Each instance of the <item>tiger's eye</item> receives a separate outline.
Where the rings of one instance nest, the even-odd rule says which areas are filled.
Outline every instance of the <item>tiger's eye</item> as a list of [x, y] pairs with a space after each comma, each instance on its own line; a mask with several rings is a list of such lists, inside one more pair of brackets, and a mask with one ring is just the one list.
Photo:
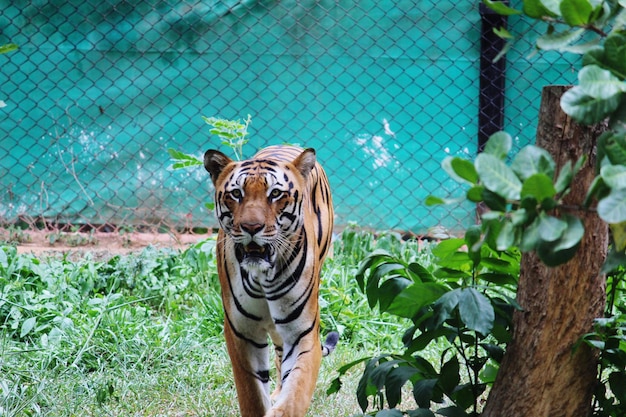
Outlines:
[[235, 189], [230, 192], [230, 193], [232, 197], [236, 199], [240, 199], [242, 197], [242, 193], [241, 190], [237, 189]]
[[273, 198], [277, 198], [281, 196], [282, 195], [282, 191], [278, 189], [273, 189], [270, 193], [270, 197]]

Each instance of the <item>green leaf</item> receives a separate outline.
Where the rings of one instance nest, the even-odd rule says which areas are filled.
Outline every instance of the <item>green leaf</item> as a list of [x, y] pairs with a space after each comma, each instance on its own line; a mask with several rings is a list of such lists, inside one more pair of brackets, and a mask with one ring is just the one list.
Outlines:
[[546, 34], [539, 37], [536, 42], [538, 48], [545, 50], [551, 50], [564, 51], [580, 38], [585, 31], [583, 28], [562, 32]]
[[467, 246], [468, 251], [468, 255], [476, 265], [480, 262], [480, 258], [481, 234], [481, 226], [477, 225], [467, 227], [465, 235], [465, 239]]
[[417, 283], [431, 282], [435, 281], [430, 271], [420, 264], [416, 262], [411, 262], [407, 268], [413, 281]]
[[482, 196], [482, 200], [486, 204], [488, 208], [495, 211], [502, 212], [506, 211], [507, 202], [503, 197], [497, 194], [486, 189], [483, 189]]
[[519, 200], [522, 185], [512, 169], [509, 167], [497, 157], [487, 153], [480, 153], [475, 160], [475, 166], [482, 182], [486, 188], [506, 199], [515, 200]]
[[539, 231], [539, 235], [544, 242], [554, 242], [561, 238], [567, 227], [567, 223], [564, 221], [552, 216], [543, 214], [540, 216]]
[[428, 195], [424, 202], [426, 206], [430, 206], [441, 205], [446, 204], [446, 201], [442, 198], [431, 195]]
[[499, 368], [493, 365], [489, 364], [488, 363], [480, 373], [479, 375], [480, 379], [483, 383], [492, 384], [495, 382]]
[[491, 135], [485, 145], [483, 153], [491, 155], [501, 160], [506, 158], [512, 147], [512, 139], [510, 135], [504, 131], [500, 131], [495, 133]]
[[545, 211], [549, 211], [554, 209], [557, 207], [558, 203], [554, 198], [545, 198], [545, 199], [541, 201], [541, 209]]
[[403, 277], [391, 277], [383, 282], [380, 286], [377, 291], [379, 306], [381, 312], [385, 312], [389, 307], [396, 297], [407, 287], [412, 284], [412, 281]]
[[22, 338], [29, 334], [35, 326], [37, 321], [36, 317], [31, 317], [27, 319], [22, 323], [20, 334], [20, 338]]
[[528, 222], [527, 221], [531, 219], [531, 217], [530, 213], [532, 213], [532, 210], [530, 211], [524, 208], [520, 208], [516, 210], [511, 212], [511, 223], [515, 226], [521, 226]]
[[594, 98], [601, 99], [609, 99], [614, 96], [623, 92], [626, 92], [626, 83], [622, 82], [609, 71], [602, 68], [596, 65], [589, 65], [584, 67], [580, 70], [578, 75], [580, 86], [584, 93]]
[[571, 45], [563, 47], [561, 51], [563, 52], [567, 52], [575, 54], [582, 55], [588, 52], [597, 48], [600, 43], [600, 38], [594, 39], [588, 42], [571, 44]]
[[542, 4], [550, 13], [554, 14], [554, 16], [558, 16], [560, 12], [560, 6], [561, 0], [540, 0]]
[[204, 166], [204, 161], [192, 155], [186, 154], [172, 148], [168, 148], [168, 152], [174, 161], [174, 163], [169, 167], [172, 169], [176, 169], [187, 168], [197, 166]]
[[552, 198], [556, 194], [556, 190], [550, 178], [542, 173], [538, 173], [531, 176], [525, 180], [522, 186], [521, 195], [522, 198], [530, 196], [534, 197], [538, 202], [542, 202], [545, 198]]
[[[514, 37], [507, 29], [503, 27], [497, 28], [494, 27], [493, 30], [494, 34], [495, 34], [502, 39], [512, 40], [515, 38]], [[493, 60], [496, 61], [496, 59]]]
[[445, 327], [439, 327], [438, 329], [432, 330], [427, 329], [409, 343], [405, 352], [407, 354], [411, 354], [417, 351], [421, 351], [425, 349], [433, 340], [441, 340], [444, 338], [450, 340], [454, 339], [458, 334], [456, 330], [451, 328]]
[[453, 355], [441, 368], [440, 376], [439, 380], [439, 384], [443, 390], [447, 395], [451, 394], [460, 382], [460, 369], [458, 359], [456, 355]]
[[434, 389], [438, 381], [437, 379], [423, 379], [416, 381], [413, 385], [413, 395], [416, 402], [419, 407], [424, 408], [429, 407], [434, 393]]
[[466, 198], [470, 201], [475, 202], [479, 202], [483, 201], [483, 195], [484, 187], [479, 185], [480, 186], [475, 186], [471, 188], [467, 191]]
[[172, 159], [192, 159], [193, 157], [175, 149], [171, 148], [170, 147], [167, 151]]
[[587, 124], [593, 124], [601, 121], [617, 109], [620, 103], [620, 95], [615, 95], [607, 99], [603, 99], [595, 98], [585, 93], [583, 89], [579, 86], [575, 86], [564, 93], [561, 98], [561, 106], [563, 111], [580, 123]]
[[588, 0], [562, 0], [560, 4], [560, 11], [565, 22], [571, 26], [581, 26], [586, 25], [589, 21], [593, 8], [591, 4]]
[[416, 283], [405, 288], [397, 295], [387, 309], [386, 312], [397, 316], [411, 319], [424, 307], [431, 304], [437, 300], [449, 290], [442, 284], [435, 282], [429, 282], [425, 283]]
[[451, 178], [458, 182], [463, 183], [469, 182], [471, 184], [476, 184], [478, 181], [478, 177], [473, 165], [472, 162], [458, 157], [448, 156], [442, 162], [442, 167]]
[[[461, 248], [465, 245], [465, 240], [458, 238], [449, 239], [443, 240], [435, 246], [432, 250], [432, 254], [441, 259], [439, 260], [441, 261], [453, 255]], [[447, 266], [442, 264], [440, 262], [440, 266]]]
[[402, 264], [396, 263], [391, 259], [388, 263], [384, 262], [373, 268], [368, 280], [366, 288], [366, 294], [369, 302], [370, 308], [373, 308], [379, 301], [381, 294], [382, 296], [381, 290], [379, 287], [379, 283], [382, 278], [393, 272], [401, 271], [405, 267]]
[[442, 324], [452, 316], [452, 313], [457, 306], [462, 295], [462, 288], [458, 288], [448, 292], [443, 295], [437, 300], [433, 306], [435, 313], [433, 317], [434, 321], [434, 328], [440, 327]]
[[538, 19], [546, 16], [555, 17], [557, 14], [551, 12], [544, 6], [540, 0], [523, 0], [523, 12], [528, 16], [532, 18]]
[[604, 165], [601, 169], [601, 176], [605, 184], [614, 189], [622, 188], [626, 188], [626, 166], [622, 165]]
[[462, 279], [468, 278], [472, 275], [467, 270], [467, 268], [459, 269], [444, 267], [434, 270], [434, 276], [440, 279], [454, 282], [458, 282], [460, 277]]
[[10, 43], [8, 44], [0, 45], [0, 54], [11, 52], [18, 49], [20, 47], [16, 44]]
[[524, 180], [535, 174], [542, 173], [551, 178], [553, 178], [556, 165], [551, 155], [544, 149], [534, 145], [529, 145], [520, 150], [513, 160], [511, 167], [516, 174], [523, 180]]
[[469, 417], [469, 415], [462, 409], [458, 407], [454, 406], [448, 406], [450, 407], [441, 408], [437, 410], [437, 414], [438, 414], [445, 417]]
[[476, 171], [472, 162], [461, 158], [455, 157], [450, 162], [452, 168], [457, 175], [472, 184], [477, 184], [478, 180], [478, 175]]
[[554, 186], [556, 193], [562, 193], [569, 188], [573, 179], [574, 174], [572, 168], [572, 161], [567, 161], [563, 166], [560, 171], [556, 182]]
[[488, 282], [496, 284], [500, 287], [504, 286], [509, 285], [513, 286], [517, 284], [516, 276], [512, 275], [513, 274], [501, 273], [486, 272], [478, 275], [478, 279]]
[[540, 221], [538, 217], [523, 231], [522, 237], [520, 243], [520, 250], [523, 252], [528, 252], [534, 250], [540, 241], [540, 237], [539, 233], [540, 227], [539, 228]]
[[4, 269], [8, 268], [8, 258], [6, 253], [0, 246], [0, 267], [4, 268]]
[[618, 107], [611, 115], [609, 121], [609, 129], [622, 134], [626, 134], [626, 95], [622, 95], [622, 98]]
[[610, 374], [608, 379], [610, 386], [611, 390], [620, 403], [626, 402], [626, 375], [623, 370], [615, 371]]
[[[623, 80], [626, 79], [626, 33], [623, 31], [619, 32], [615, 31], [608, 36], [604, 44], [604, 56], [608, 65], [607, 68], [612, 70], [614, 74]], [[626, 17], [626, 13], [623, 9], [624, 17]], [[626, 6], [621, 6], [625, 8]]]
[[567, 226], [565, 231], [553, 249], [556, 252], [567, 250], [574, 248], [579, 244], [584, 235], [584, 226], [581, 220], [574, 216], [565, 214], [562, 219], [565, 221]]
[[459, 311], [461, 319], [470, 330], [476, 331], [485, 337], [490, 333], [494, 323], [495, 317], [495, 312], [488, 298], [473, 288], [465, 288], [461, 293], [458, 302]]
[[[476, 399], [480, 398], [486, 387], [485, 384], [479, 384], [474, 385], [470, 383], [466, 383], [458, 386], [450, 397], [455, 405], [456, 403], [455, 410], [448, 410], [450, 416], [469, 416], [462, 410], [466, 410], [474, 405]], [[479, 363], [485, 360], [482, 358], [473, 363], [474, 367], [478, 366]], [[464, 414], [455, 414], [459, 412]], [[475, 417], [472, 413], [472, 417]]]
[[483, 0], [484, 4], [491, 9], [500, 15], [506, 16], [517, 15], [523, 13], [520, 11], [509, 7], [506, 3], [499, 1]]
[[483, 258], [482, 265], [487, 268], [492, 272], [513, 273], [517, 273], [519, 266], [519, 261], [515, 255], [503, 253], [496, 256], [491, 256]]
[[584, 228], [580, 219], [566, 214], [563, 219], [566, 223], [566, 229], [559, 239], [555, 241], [548, 241], [540, 240], [536, 248], [537, 254], [544, 264], [551, 267], [560, 265], [570, 260], [576, 254], [581, 240], [584, 234]]
[[399, 366], [390, 370], [386, 377], [385, 384], [387, 400], [389, 407], [394, 408], [401, 400], [402, 388], [408, 380], [418, 373], [418, 370], [413, 367], [407, 366]]
[[626, 188], [621, 188], [619, 189], [612, 189], [610, 193], [599, 201], [597, 206], [598, 214], [602, 220], [608, 223], [621, 223], [626, 221]]
[[365, 293], [366, 287], [366, 276], [369, 269], [374, 269], [380, 264], [393, 259], [389, 253], [383, 250], [378, 249], [365, 258], [360, 264], [358, 269], [355, 274], [355, 279], [361, 291]]
[[[626, 132], [615, 133], [615, 132], [608, 131], [599, 136], [597, 143], [597, 155], [598, 153], [597, 162], [600, 164], [604, 163], [604, 157], [606, 156], [610, 162], [615, 165], [626, 165]], [[599, 173], [602, 168], [598, 168], [602, 165], [597, 165], [597, 169]]]
[[370, 369], [370, 382], [375, 385], [376, 388], [381, 389], [384, 387], [385, 382], [388, 372], [403, 361], [396, 359], [390, 359], [394, 356], [390, 354], [383, 356], [391, 358], [387, 360], [380, 359], [377, 364]]
[[[621, 252], [623, 254], [626, 247], [626, 222], [619, 223], [613, 223], [609, 225], [611, 231], [614, 244], [614, 249]], [[607, 261], [605, 259], [605, 266]]]
[[503, 225], [500, 231], [496, 240], [496, 246], [497, 250], [502, 251], [506, 250], [515, 244], [515, 229], [512, 223], [507, 221]]

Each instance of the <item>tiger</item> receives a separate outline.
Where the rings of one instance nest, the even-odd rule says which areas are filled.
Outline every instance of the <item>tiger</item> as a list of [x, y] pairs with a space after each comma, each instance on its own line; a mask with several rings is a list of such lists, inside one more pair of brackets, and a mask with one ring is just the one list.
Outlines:
[[[320, 313], [318, 301], [321, 267], [331, 247], [333, 224], [333, 206], [329, 183], [323, 168], [316, 160], [315, 150], [283, 145], [266, 147], [249, 160], [234, 161], [218, 150], [208, 150], [204, 155], [204, 165], [215, 187], [215, 212], [219, 225], [216, 249], [217, 264], [224, 312], [224, 334], [233, 372], [240, 412], [243, 417], [303, 417], [311, 404], [322, 358], [336, 347], [339, 336], [336, 332], [329, 333], [324, 343], [320, 342]], [[275, 390], [270, 394], [270, 339], [274, 347], [276, 374]]]

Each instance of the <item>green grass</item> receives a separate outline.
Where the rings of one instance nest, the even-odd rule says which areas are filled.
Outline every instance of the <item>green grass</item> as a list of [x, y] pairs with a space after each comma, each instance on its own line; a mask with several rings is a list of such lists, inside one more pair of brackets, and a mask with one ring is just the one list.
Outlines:
[[[210, 240], [181, 252], [150, 248], [138, 253], [101, 260], [86, 256], [75, 261], [65, 256], [38, 258], [31, 255], [18, 255], [14, 248], [7, 246], [0, 249], [0, 416], [238, 416], [235, 392], [222, 334], [222, 310], [213, 251], [214, 241]], [[338, 329], [342, 335], [339, 346], [332, 355], [324, 359], [316, 393], [309, 416], [342, 416], [361, 415], [354, 393], [360, 376], [360, 367], [342, 377], [343, 387], [340, 393], [327, 396], [326, 392], [339, 367], [356, 359], [385, 351], [400, 351], [399, 335], [406, 325], [392, 316], [382, 316], [368, 307], [366, 298], [357, 287], [354, 276], [362, 258], [380, 247], [403, 256], [428, 259], [429, 253], [419, 249], [416, 243], [401, 244], [393, 235], [379, 237], [349, 229], [335, 243], [335, 256], [326, 263], [320, 295], [322, 310], [323, 332]]]

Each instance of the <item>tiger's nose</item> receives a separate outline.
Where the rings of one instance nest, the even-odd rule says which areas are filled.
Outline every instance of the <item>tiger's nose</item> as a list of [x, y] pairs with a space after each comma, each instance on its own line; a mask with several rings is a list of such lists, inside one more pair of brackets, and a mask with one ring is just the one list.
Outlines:
[[240, 227], [243, 231], [247, 233], [251, 236], [253, 236], [259, 232], [264, 228], [264, 225], [260, 223], [241, 223]]

